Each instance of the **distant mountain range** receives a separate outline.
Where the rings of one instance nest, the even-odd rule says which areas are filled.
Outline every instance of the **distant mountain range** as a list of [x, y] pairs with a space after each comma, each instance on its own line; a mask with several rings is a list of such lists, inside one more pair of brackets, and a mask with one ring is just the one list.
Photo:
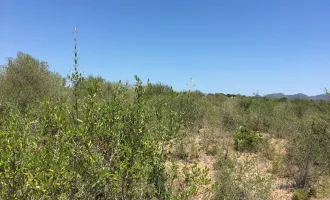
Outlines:
[[324, 94], [322, 94], [314, 96], [309, 96], [305, 94], [300, 93], [292, 95], [286, 95], [282, 93], [275, 93], [273, 94], [269, 94], [264, 96], [264, 97], [272, 99], [275, 99], [286, 98], [290, 100], [298, 99], [309, 100], [317, 100], [315, 101], [321, 100], [330, 101], [330, 97], [328, 95]]

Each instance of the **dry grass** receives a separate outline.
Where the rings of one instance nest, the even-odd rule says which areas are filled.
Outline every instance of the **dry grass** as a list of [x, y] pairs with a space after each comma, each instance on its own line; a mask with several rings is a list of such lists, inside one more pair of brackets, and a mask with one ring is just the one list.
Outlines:
[[[286, 153], [286, 148], [287, 141], [284, 139], [273, 138], [267, 134], [262, 134], [269, 138], [269, 145], [272, 149], [265, 149], [271, 152], [247, 153], [238, 153], [234, 150], [233, 135], [229, 133], [224, 132], [220, 129], [212, 129], [204, 128], [195, 133], [190, 135], [187, 143], [185, 147], [188, 154], [188, 160], [177, 160], [178, 168], [180, 172], [185, 165], [189, 165], [193, 162], [197, 162], [199, 168], [209, 168], [209, 173], [208, 177], [211, 181], [210, 184], [200, 189], [197, 194], [189, 198], [192, 200], [207, 200], [212, 198], [212, 186], [215, 182], [215, 172], [214, 165], [219, 154], [230, 156], [237, 156], [238, 165], [244, 166], [248, 163], [253, 163], [253, 168], [250, 168], [248, 172], [245, 172], [244, 176], [252, 176], [253, 173], [258, 173], [265, 177], [269, 177], [271, 181], [272, 189], [270, 200], [291, 200], [294, 189], [292, 186], [294, 183], [285, 176], [285, 169], [281, 159]], [[311, 199], [330, 200], [330, 177], [323, 177], [320, 186], [321, 190], [319, 198], [313, 198]], [[210, 147], [216, 147], [216, 151], [211, 153], [209, 151]], [[273, 156], [269, 156], [269, 154], [274, 154]]]
[[[271, 177], [272, 183], [272, 188], [271, 199], [276, 200], [292, 200], [292, 194], [294, 190], [292, 186], [294, 183], [287, 178], [285, 178], [285, 170], [281, 159], [286, 153], [286, 148], [287, 141], [284, 139], [273, 138], [267, 134], [263, 134], [269, 138], [269, 146], [271, 147], [270, 152], [248, 153], [240, 153], [238, 160], [241, 164], [248, 162], [253, 162], [255, 167], [251, 171], [256, 171], [266, 177]], [[221, 153], [230, 156], [234, 155], [236, 152], [233, 147], [233, 138], [232, 134], [222, 132], [222, 130], [204, 128], [200, 130], [198, 135], [195, 135], [194, 141], [201, 150], [198, 157], [195, 159], [200, 167], [206, 167], [210, 169], [209, 178], [211, 178], [211, 183], [207, 188], [207, 189], [192, 197], [193, 200], [211, 199], [212, 194], [209, 192], [204, 192], [209, 190], [214, 182], [214, 177], [215, 171], [213, 166], [216, 161], [216, 156]], [[214, 155], [207, 152], [209, 146], [217, 146], [217, 151]], [[326, 199], [330, 200], [330, 187], [329, 188], [329, 194], [328, 193], [317, 199], [327, 200]], [[323, 185], [329, 182], [329, 187], [330, 185], [330, 177], [323, 179]], [[328, 189], [324, 189], [323, 193], [327, 193]], [[270, 153], [275, 155], [268, 157]]]

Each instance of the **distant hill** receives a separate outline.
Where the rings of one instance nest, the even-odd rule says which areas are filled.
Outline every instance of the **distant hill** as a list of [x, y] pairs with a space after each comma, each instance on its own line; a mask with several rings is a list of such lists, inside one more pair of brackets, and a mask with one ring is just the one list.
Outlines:
[[282, 93], [276, 93], [272, 94], [269, 94], [264, 96], [264, 97], [272, 99], [275, 99], [286, 98], [290, 100], [298, 99], [309, 100], [314, 100], [316, 101], [321, 100], [330, 101], [330, 97], [328, 95], [324, 94], [322, 94], [314, 96], [310, 96], [300, 93], [292, 95], [286, 95]]

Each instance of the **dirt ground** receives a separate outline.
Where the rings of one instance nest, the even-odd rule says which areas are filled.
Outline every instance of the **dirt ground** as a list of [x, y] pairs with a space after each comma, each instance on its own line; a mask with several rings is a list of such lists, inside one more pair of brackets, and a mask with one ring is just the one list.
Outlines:
[[[277, 174], [272, 174], [272, 160], [267, 159], [262, 153], [255, 154], [247, 153], [241, 153], [239, 159], [243, 162], [247, 159], [254, 159], [256, 166], [257, 170], [263, 175], [272, 177], [272, 186], [273, 190], [271, 194], [271, 200], [291, 200], [294, 189], [291, 187], [292, 183], [289, 179]], [[205, 167], [209, 168], [209, 177], [211, 181], [210, 185], [205, 187], [200, 190], [199, 193], [190, 198], [192, 200], [206, 200], [211, 199], [212, 195], [211, 191], [211, 186], [214, 182], [214, 177], [215, 171], [213, 166], [216, 161], [216, 157], [211, 155], [207, 155], [202, 149], [199, 154], [197, 158], [194, 158], [194, 161], [197, 161], [199, 167]], [[286, 141], [282, 139], [269, 138], [270, 145], [274, 150], [275, 155], [283, 155], [286, 153], [285, 148]], [[228, 152], [219, 152], [224, 153], [231, 154], [235, 153], [232, 142], [233, 141], [232, 136], [228, 135], [221, 138], [214, 138], [214, 136], [210, 136], [216, 141], [220, 144], [224, 144], [223, 140], [226, 141], [229, 148], [226, 151]], [[207, 130], [200, 130], [198, 135], [194, 137], [194, 145], [196, 145], [196, 148], [201, 148], [207, 142], [204, 135], [207, 135]], [[330, 200], [330, 192], [329, 195], [311, 199], [326, 200]], [[326, 180], [330, 182], [330, 176]], [[180, 165], [184, 165], [181, 162]]]

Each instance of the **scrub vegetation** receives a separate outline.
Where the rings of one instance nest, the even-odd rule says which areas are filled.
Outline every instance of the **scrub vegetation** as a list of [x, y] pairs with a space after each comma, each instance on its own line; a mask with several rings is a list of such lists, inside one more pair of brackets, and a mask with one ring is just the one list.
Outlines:
[[108, 81], [101, 77], [85, 76], [79, 71], [78, 60], [78, 53], [75, 33], [74, 38], [74, 56], [72, 73], [65, 77], [49, 70], [48, 64], [28, 54], [19, 52], [16, 58], [8, 58], [0, 73], [0, 199], [236, 199], [264, 200], [269, 199], [291, 199], [330, 198], [330, 102], [323, 101], [278, 99], [274, 100], [258, 96], [249, 97], [240, 95], [204, 94], [191, 88], [186, 91], [174, 91], [170, 86], [158, 83], [143, 82], [137, 75], [135, 84]]

